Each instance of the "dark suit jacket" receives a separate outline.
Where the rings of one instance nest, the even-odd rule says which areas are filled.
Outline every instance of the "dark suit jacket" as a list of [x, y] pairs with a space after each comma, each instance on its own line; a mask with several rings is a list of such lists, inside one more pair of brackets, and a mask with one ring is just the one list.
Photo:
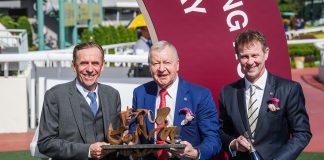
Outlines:
[[[64, 84], [60, 84], [52, 88], [45, 93], [44, 102], [41, 117], [39, 128], [39, 132], [38, 147], [40, 152], [54, 159], [76, 159], [81, 160], [88, 159], [89, 148], [90, 144], [86, 141], [86, 137], [80, 106], [81, 103], [86, 103], [84, 98], [79, 92], [76, 87], [76, 80]], [[102, 108], [104, 125], [104, 130], [107, 131], [109, 123], [114, 119], [121, 109], [120, 98], [118, 91], [111, 87], [103, 84], [98, 84], [98, 92], [100, 104]], [[104, 134], [106, 138], [106, 133], [104, 133]]]
[[[216, 108], [210, 91], [206, 88], [191, 84], [185, 80], [179, 79], [179, 83], [178, 88], [176, 102], [175, 112], [173, 125], [180, 127], [181, 131], [180, 132], [181, 139], [190, 142], [194, 147], [199, 149], [201, 153], [201, 159], [209, 159], [213, 156], [219, 153], [221, 147], [221, 143], [219, 135], [219, 131], [218, 116]], [[156, 102], [156, 98], [158, 89], [157, 84], [153, 81], [151, 81], [138, 87], [134, 90], [133, 97], [133, 109], [143, 108], [155, 111]], [[185, 115], [178, 113], [180, 109], [185, 107], [189, 108], [195, 115], [193, 120], [189, 123], [181, 127], [181, 121], [185, 119]], [[154, 128], [154, 124], [149, 123], [146, 118], [147, 131], [149, 132]], [[141, 143], [154, 143], [154, 139], [149, 142], [142, 137], [140, 137]]]
[[[309, 121], [305, 106], [305, 100], [301, 86], [296, 82], [278, 77], [268, 73], [267, 79], [255, 133], [255, 140], [254, 145], [256, 149], [261, 155], [265, 159], [291, 160], [296, 159], [309, 142], [312, 135], [310, 129]], [[220, 111], [221, 137], [224, 149], [228, 150], [229, 144], [234, 138], [244, 134], [244, 131], [250, 131], [247, 116], [245, 94], [245, 83], [243, 78], [236, 82], [226, 86], [221, 91], [219, 99]], [[280, 101], [280, 110], [273, 112], [268, 109], [268, 100], [271, 98], [278, 98]], [[238, 152], [237, 159], [248, 159], [248, 153], [242, 153]]]

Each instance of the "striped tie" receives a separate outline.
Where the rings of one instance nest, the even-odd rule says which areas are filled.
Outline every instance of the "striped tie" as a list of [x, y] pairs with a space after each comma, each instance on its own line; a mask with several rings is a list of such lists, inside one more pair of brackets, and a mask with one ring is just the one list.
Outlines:
[[254, 135], [255, 131], [258, 118], [259, 108], [256, 104], [257, 100], [255, 93], [256, 95], [256, 87], [255, 85], [251, 85], [250, 88], [250, 97], [248, 107], [249, 107], [248, 110], [248, 118], [251, 132], [252, 136], [253, 139], [254, 137]]

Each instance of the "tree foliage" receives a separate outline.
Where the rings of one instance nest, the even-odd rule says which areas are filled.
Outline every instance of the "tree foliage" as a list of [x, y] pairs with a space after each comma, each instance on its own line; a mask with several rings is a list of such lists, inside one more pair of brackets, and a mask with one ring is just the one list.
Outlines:
[[136, 31], [131, 30], [127, 30], [124, 26], [121, 25], [117, 27], [111, 26], [99, 26], [98, 28], [94, 28], [93, 32], [91, 32], [87, 29], [84, 29], [82, 33], [81, 34], [81, 39], [82, 43], [92, 41], [101, 45], [115, 44], [120, 43], [133, 42], [137, 40], [137, 35]]
[[10, 16], [6, 15], [7, 16], [2, 16], [0, 19], [0, 23], [4, 25], [7, 29], [25, 29], [27, 31], [28, 39], [28, 46], [31, 48], [33, 46], [32, 31], [32, 27], [28, 20], [28, 17], [24, 16], [19, 17], [17, 21], [16, 21], [12, 18]]
[[27, 31], [28, 37], [28, 46], [31, 47], [33, 46], [32, 32], [32, 28], [30, 23], [29, 22], [27, 17], [26, 16], [22, 16], [18, 18], [17, 23], [17, 29], [25, 29]]
[[14, 19], [9, 16], [5, 15], [7, 16], [2, 16], [0, 19], [0, 23], [4, 25], [7, 29], [16, 29], [17, 24], [15, 23]]
[[302, 11], [303, 7], [304, 7], [303, 2], [304, 4], [304, 0], [277, 0], [277, 2], [279, 6], [281, 12], [292, 12], [297, 14]]

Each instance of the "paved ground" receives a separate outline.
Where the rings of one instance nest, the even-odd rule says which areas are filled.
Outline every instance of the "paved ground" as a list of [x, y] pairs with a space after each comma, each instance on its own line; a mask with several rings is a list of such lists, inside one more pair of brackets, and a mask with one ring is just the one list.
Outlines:
[[0, 134], [0, 152], [12, 151], [16, 151], [29, 150], [29, 145], [32, 140], [34, 133], [35, 132], [30, 132], [26, 133], [22, 133], [6, 134]]
[[[306, 99], [306, 107], [310, 118], [311, 128], [313, 135], [313, 137], [309, 145], [306, 147], [305, 152], [324, 152], [324, 146], [323, 148], [324, 140], [324, 127], [323, 118], [320, 117], [324, 115], [324, 84], [319, 82], [314, 78], [319, 72], [318, 68], [308, 68], [306, 69], [297, 69], [299, 70], [293, 69], [292, 72], [292, 76], [293, 80], [298, 81], [302, 85]], [[31, 132], [19, 134], [0, 134], [0, 152], [11, 151], [16, 151], [29, 150], [29, 144], [34, 136], [32, 130]]]
[[318, 68], [306, 68], [308, 69], [296, 70], [292, 70], [292, 76], [293, 80], [297, 81], [302, 85], [304, 92], [306, 100], [306, 108], [309, 115], [311, 127], [311, 130], [313, 134], [310, 144], [306, 147], [305, 152], [324, 152], [324, 125], [323, 121], [324, 109], [324, 84], [319, 82], [315, 80], [314, 75], [316, 75], [320, 72]]

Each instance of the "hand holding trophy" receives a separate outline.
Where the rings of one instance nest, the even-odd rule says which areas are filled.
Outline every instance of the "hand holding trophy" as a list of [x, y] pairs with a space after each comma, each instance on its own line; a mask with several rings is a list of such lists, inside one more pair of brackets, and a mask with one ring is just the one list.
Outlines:
[[244, 137], [249, 141], [250, 145], [250, 149], [249, 149], [251, 160], [263, 160], [263, 159], [259, 153], [257, 152], [252, 143], [251, 137], [249, 135], [247, 131], [244, 132]]

